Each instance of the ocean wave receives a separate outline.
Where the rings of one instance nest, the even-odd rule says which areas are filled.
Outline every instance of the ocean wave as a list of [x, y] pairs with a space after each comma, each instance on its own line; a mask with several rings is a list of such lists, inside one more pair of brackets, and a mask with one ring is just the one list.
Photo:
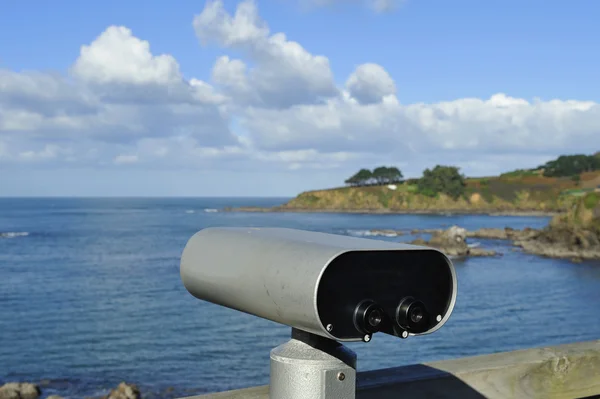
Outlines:
[[196, 213], [195, 212], [195, 210], [186, 210], [185, 213], [190, 214]]
[[393, 237], [397, 237], [401, 235], [401, 234], [391, 231], [366, 230], [349, 230], [346, 232], [350, 235], [355, 236], [365, 237], [374, 236]]
[[0, 232], [0, 238], [11, 238], [28, 236], [29, 234], [29, 232]]
[[208, 208], [204, 209], [204, 212], [210, 213], [214, 213], [218, 212], [218, 210], [213, 208]]

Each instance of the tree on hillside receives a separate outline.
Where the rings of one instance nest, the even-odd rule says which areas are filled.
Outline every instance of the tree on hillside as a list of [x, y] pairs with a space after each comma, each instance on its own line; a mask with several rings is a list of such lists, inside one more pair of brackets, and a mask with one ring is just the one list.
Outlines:
[[345, 183], [350, 185], [353, 186], [362, 186], [368, 184], [373, 178], [373, 174], [370, 170], [366, 169], [361, 169], [355, 174], [346, 180]]
[[560, 177], [571, 176], [585, 172], [600, 170], [600, 158], [594, 156], [590, 156], [582, 154], [575, 155], [563, 155], [552, 161], [547, 162], [542, 168], [544, 169], [544, 176], [549, 177]]
[[401, 172], [398, 168], [394, 167], [388, 167], [383, 166], [373, 169], [373, 178], [380, 184], [386, 184], [397, 183], [401, 182], [403, 176]]
[[423, 172], [423, 177], [419, 181], [417, 186], [420, 193], [429, 196], [435, 196], [440, 193], [446, 194], [455, 199], [456, 199], [465, 193], [465, 185], [464, 176], [459, 173], [459, 168], [451, 166], [445, 166], [437, 165], [433, 170], [427, 169]]

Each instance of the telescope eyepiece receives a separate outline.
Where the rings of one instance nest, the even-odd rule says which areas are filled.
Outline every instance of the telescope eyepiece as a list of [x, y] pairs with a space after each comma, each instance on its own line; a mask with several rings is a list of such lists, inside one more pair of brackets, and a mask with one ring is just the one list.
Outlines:
[[356, 308], [354, 318], [356, 327], [361, 333], [368, 334], [372, 334], [380, 331], [385, 316], [385, 312], [383, 308], [371, 300], [364, 300]]
[[421, 333], [428, 330], [430, 327], [430, 316], [424, 303], [412, 297], [407, 297], [401, 300], [396, 313], [396, 320], [399, 326], [411, 333]]

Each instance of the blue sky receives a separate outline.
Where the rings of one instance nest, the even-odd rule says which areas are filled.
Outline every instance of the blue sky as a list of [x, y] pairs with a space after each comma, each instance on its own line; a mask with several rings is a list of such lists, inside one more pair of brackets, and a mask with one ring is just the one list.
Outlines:
[[[556, 154], [600, 151], [600, 50], [599, 1], [434, 1], [404, 0], [387, 10], [377, 11], [369, 1], [316, 0], [206, 3], [199, 1], [157, 2], [77, 1], [43, 2], [21, 0], [0, 5], [0, 143], [0, 195], [293, 195], [299, 191], [337, 185], [358, 168], [395, 163], [408, 175], [417, 176], [424, 168], [440, 163], [459, 165], [466, 174], [484, 175], [518, 167], [534, 166]], [[92, 49], [85, 55], [82, 45]]]

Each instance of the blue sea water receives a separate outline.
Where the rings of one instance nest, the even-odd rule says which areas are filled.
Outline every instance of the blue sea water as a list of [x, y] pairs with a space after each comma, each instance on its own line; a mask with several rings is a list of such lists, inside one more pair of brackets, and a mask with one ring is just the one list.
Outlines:
[[[8, 381], [29, 381], [41, 383], [45, 395], [58, 393], [69, 398], [102, 395], [123, 380], [138, 384], [146, 397], [177, 397], [268, 383], [270, 349], [289, 339], [290, 328], [194, 299], [182, 286], [179, 275], [179, 258], [186, 241], [198, 230], [210, 226], [276, 226], [360, 236], [370, 229], [415, 229], [447, 227], [456, 224], [471, 229], [486, 227], [543, 227], [549, 219], [541, 217], [399, 215], [276, 213], [233, 213], [217, 211], [227, 206], [268, 206], [280, 204], [286, 199], [226, 198], [136, 199], [23, 199], [0, 199], [0, 233], [6, 233], [0, 239], [0, 383]], [[532, 347], [596, 339], [600, 338], [600, 264], [591, 261], [578, 264], [520, 253], [504, 241], [480, 240], [480, 245], [504, 253], [499, 258], [473, 258], [455, 262], [458, 275], [458, 297], [453, 316], [442, 329], [431, 335], [401, 340], [377, 333], [371, 343], [353, 343], [348, 345], [359, 354], [358, 369], [364, 370]], [[370, 237], [376, 239], [406, 241], [414, 238], [407, 234], [400, 237]]]

